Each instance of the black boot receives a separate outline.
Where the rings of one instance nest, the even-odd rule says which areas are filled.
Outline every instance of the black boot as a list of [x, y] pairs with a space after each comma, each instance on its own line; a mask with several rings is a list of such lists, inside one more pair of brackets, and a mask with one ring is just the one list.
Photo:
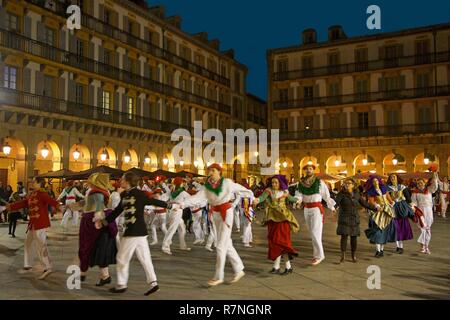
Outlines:
[[293, 269], [292, 267], [289, 269], [284, 269], [286, 270], [282, 273], [280, 274], [283, 276], [285, 276], [293, 273]]
[[351, 255], [352, 259], [352, 262], [355, 263], [357, 262], [356, 255], [356, 253], [352, 251]]
[[103, 286], [107, 284], [110, 284], [112, 281], [111, 277], [106, 278], [108, 279], [100, 279], [96, 284], [97, 287], [99, 287]]
[[280, 274], [280, 269], [278, 269], [272, 268], [272, 270], [268, 273], [275, 274]]

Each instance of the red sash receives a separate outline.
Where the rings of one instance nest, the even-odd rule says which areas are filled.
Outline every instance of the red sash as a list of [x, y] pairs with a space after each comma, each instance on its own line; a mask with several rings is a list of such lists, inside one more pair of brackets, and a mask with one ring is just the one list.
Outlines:
[[323, 224], [324, 222], [325, 215], [325, 210], [321, 202], [313, 202], [311, 203], [304, 203], [304, 207], [307, 208], [319, 208], [320, 211], [322, 215], [323, 219]]
[[196, 213], [200, 211], [202, 208], [198, 208], [198, 209], [192, 211], [192, 213]]
[[166, 213], [166, 209], [157, 209], [153, 211], [155, 212], [153, 213], [157, 214], [161, 214]]
[[223, 220], [225, 223], [226, 218], [226, 214], [227, 210], [231, 208], [232, 206], [232, 204], [228, 202], [217, 206], [211, 206], [210, 210], [210, 214], [211, 216], [213, 212], [218, 212], [220, 213]]

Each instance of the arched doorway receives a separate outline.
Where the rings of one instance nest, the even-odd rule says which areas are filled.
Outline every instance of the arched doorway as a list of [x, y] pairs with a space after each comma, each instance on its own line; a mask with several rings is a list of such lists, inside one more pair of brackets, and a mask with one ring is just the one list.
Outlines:
[[353, 174], [368, 172], [376, 173], [376, 163], [374, 157], [368, 154], [360, 154], [354, 159], [353, 164], [354, 171]]
[[157, 170], [158, 166], [158, 161], [156, 153], [152, 152], [147, 152], [144, 157], [144, 161], [143, 170], [149, 171], [152, 172]]
[[76, 144], [71, 147], [71, 148], [69, 152], [69, 170], [76, 172], [87, 170], [90, 168], [91, 157], [89, 149], [87, 146], [80, 144]]
[[336, 175], [344, 175], [344, 176], [348, 175], [347, 168], [347, 164], [341, 155], [338, 154], [334, 154], [334, 155], [328, 158], [326, 162], [326, 172], [327, 174]]
[[383, 174], [387, 176], [391, 173], [402, 173], [407, 172], [406, 161], [404, 156], [398, 153], [393, 153], [386, 155], [384, 159], [383, 160]]
[[12, 137], [8, 137], [0, 141], [0, 181], [2, 181], [4, 187], [11, 185], [14, 191], [18, 181], [24, 181], [26, 177], [26, 173], [25, 158], [26, 152], [24, 144], [19, 139]]
[[117, 159], [116, 154], [112, 148], [108, 146], [103, 146], [105, 147], [100, 148], [97, 153], [97, 159], [98, 165], [103, 165], [108, 166], [114, 168], [116, 168], [117, 163]]
[[436, 167], [439, 172], [439, 160], [437, 156], [429, 153], [428, 152], [426, 153], [422, 153], [416, 156], [414, 160], [414, 171], [417, 172], [425, 172], [429, 171], [430, 166]]
[[61, 154], [60, 149], [57, 144], [53, 141], [49, 140], [45, 140], [38, 143], [37, 148], [36, 160], [34, 162], [34, 175], [38, 175], [44, 173], [55, 171], [62, 169], [61, 164]]
[[121, 169], [125, 171], [139, 166], [139, 159], [137, 153], [134, 149], [131, 148], [126, 150], [122, 153], [122, 158], [121, 156], [122, 162]]

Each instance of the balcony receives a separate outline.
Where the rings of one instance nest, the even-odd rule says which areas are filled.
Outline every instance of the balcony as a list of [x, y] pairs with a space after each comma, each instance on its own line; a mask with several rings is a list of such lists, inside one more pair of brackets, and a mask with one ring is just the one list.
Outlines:
[[[113, 26], [91, 16], [84, 12], [81, 18], [81, 24], [88, 29], [107, 36], [129, 45], [158, 58], [163, 59], [185, 69], [222, 84], [230, 88], [230, 80], [220, 75], [201, 66], [184, 59], [174, 54], [136, 36]], [[54, 6], [49, 6], [46, 0], [25, 0], [28, 2], [45, 9], [53, 12], [67, 19], [66, 9], [67, 5], [58, 1], [54, 1]]]
[[431, 53], [423, 55], [417, 55], [407, 56], [389, 59], [384, 59], [353, 63], [305, 69], [300, 69], [289, 71], [273, 73], [273, 81], [280, 81], [301, 79], [305, 78], [326, 76], [330, 75], [379, 70], [391, 68], [404, 67], [425, 64], [449, 62], [450, 60], [450, 51], [442, 51], [444, 52]]
[[193, 132], [193, 128], [175, 123], [160, 120], [111, 110], [106, 110], [97, 107], [39, 95], [24, 92], [5, 88], [0, 88], [0, 105], [9, 105], [36, 111], [40, 111], [68, 116], [72, 116], [88, 120], [94, 120], [108, 123], [128, 126], [138, 128], [170, 133], [174, 130], [179, 128], [183, 128]]
[[0, 46], [19, 51], [21, 53], [26, 53], [72, 67], [120, 81], [129, 84], [159, 93], [171, 96], [182, 100], [191, 103], [199, 104], [217, 111], [229, 114], [231, 110], [230, 106], [182, 90], [159, 82], [128, 71], [124, 70], [66, 51], [60, 49], [13, 32], [2, 29], [0, 29]]
[[306, 98], [297, 100], [277, 101], [273, 102], [273, 109], [276, 110], [297, 109], [315, 107], [320, 107], [358, 103], [378, 102], [391, 100], [414, 99], [418, 98], [433, 97], [446, 96], [450, 95], [450, 85], [445, 86], [434, 86], [430, 87], [395, 90], [376, 92], [359, 93], [346, 95], [321, 97]]
[[300, 141], [324, 139], [360, 138], [375, 137], [381, 137], [385, 136], [388, 137], [421, 134], [427, 134], [450, 133], [450, 122], [443, 122], [441, 123], [412, 124], [410, 125], [386, 126], [369, 127], [365, 129], [357, 128], [342, 128], [344, 129], [337, 128], [322, 130], [309, 130], [289, 132], [280, 132], [280, 141]]

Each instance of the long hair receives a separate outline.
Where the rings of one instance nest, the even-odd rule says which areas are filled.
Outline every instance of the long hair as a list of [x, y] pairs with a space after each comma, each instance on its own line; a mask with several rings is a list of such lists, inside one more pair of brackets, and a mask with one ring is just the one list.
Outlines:
[[277, 179], [279, 182], [280, 186], [280, 190], [284, 191], [288, 189], [288, 183], [286, 177], [283, 175], [275, 175], [269, 179], [266, 187], [268, 188], [272, 188], [272, 179]]
[[387, 185], [389, 186], [393, 185], [392, 180], [392, 176], [394, 176], [394, 174], [397, 178], [397, 183], [398, 185], [403, 184], [403, 179], [396, 174], [395, 173], [391, 173], [388, 178], [387, 181]]
[[387, 193], [387, 189], [386, 186], [379, 176], [371, 175], [367, 181], [365, 187], [365, 192], [366, 190], [367, 195], [372, 196], [378, 195], [373, 185], [373, 181], [376, 180], [378, 181], [379, 185], [379, 187], [383, 195]]

